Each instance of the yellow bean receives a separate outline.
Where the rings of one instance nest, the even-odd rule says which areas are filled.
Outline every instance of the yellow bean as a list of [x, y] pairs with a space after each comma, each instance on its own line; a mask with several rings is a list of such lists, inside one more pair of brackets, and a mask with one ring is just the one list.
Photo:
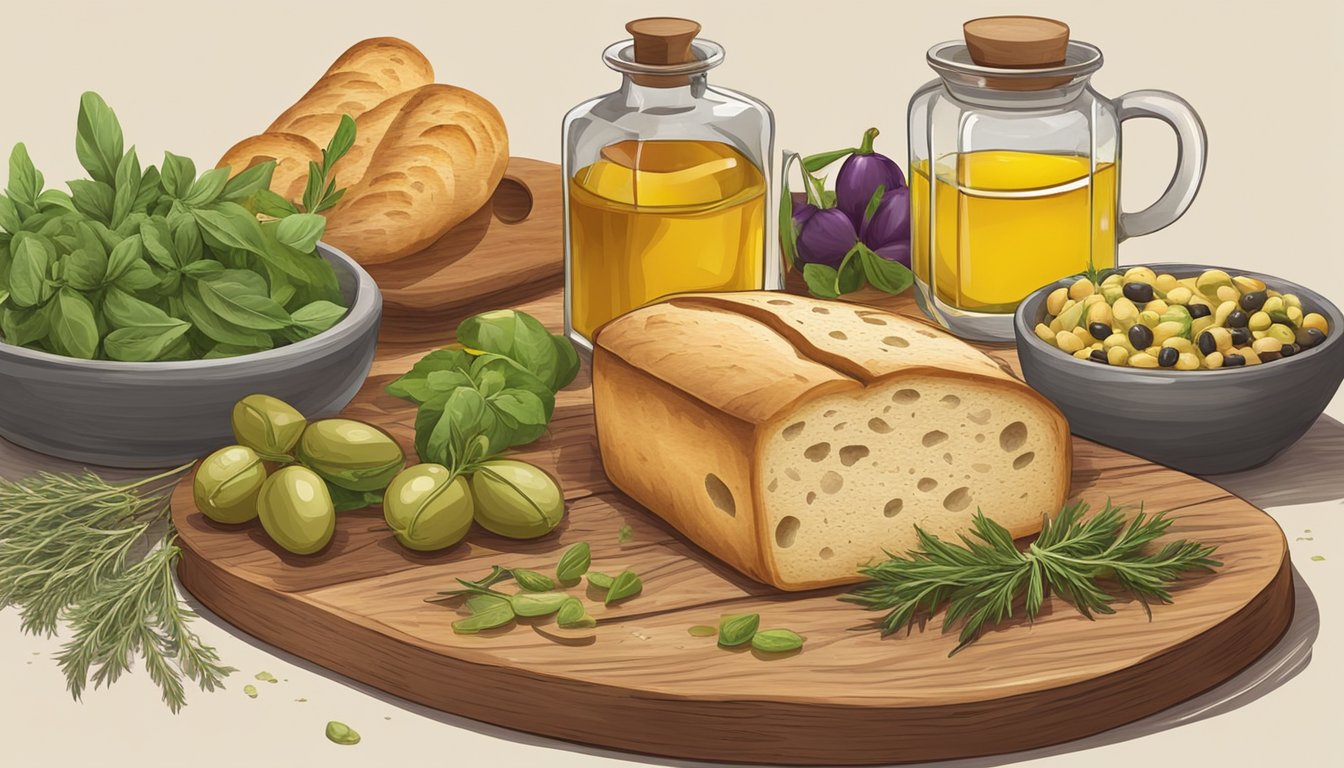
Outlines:
[[1089, 359], [1091, 354], [1091, 350], [1087, 349], [1083, 349], [1072, 353], [1073, 357], [1085, 360]]
[[1073, 283], [1068, 290], [1068, 297], [1077, 300], [1081, 300], [1094, 294], [1096, 288], [1088, 278], [1081, 278]]
[[1226, 327], [1216, 326], [1207, 330], [1213, 336], [1217, 350], [1224, 353], [1231, 349], [1232, 344], [1230, 331]]
[[1260, 310], [1267, 313], [1278, 312], [1282, 312], [1286, 311], [1286, 305], [1281, 297], [1267, 298]]
[[1237, 353], [1244, 356], [1246, 361], [1246, 365], [1258, 365], [1262, 363], [1260, 358], [1253, 348], [1249, 347], [1244, 347], [1237, 350]]
[[1293, 330], [1286, 325], [1279, 323], [1274, 323], [1266, 333], [1267, 337], [1275, 338], [1284, 344], [1294, 342], [1295, 336]]
[[1304, 320], [1304, 316], [1301, 309], [1302, 308], [1289, 306], [1286, 311], [1286, 315], [1290, 321], [1296, 325], [1301, 326]]
[[1098, 303], [1106, 303], [1105, 296], [1099, 293], [1095, 293], [1088, 296], [1081, 301], [1084, 306], [1091, 306]]
[[1196, 279], [1196, 287], [1199, 292], [1209, 296], [1216, 296], [1220, 287], [1228, 287], [1235, 291], [1230, 276], [1222, 270], [1207, 270]]
[[1156, 357], [1145, 352], [1129, 356], [1129, 365], [1132, 367], [1145, 368], [1157, 368], [1159, 365]]
[[1268, 313], [1264, 311], [1257, 311], [1250, 316], [1248, 323], [1248, 327], [1253, 331], [1264, 331], [1268, 329], [1272, 323], [1272, 321]]
[[1102, 342], [1105, 349], [1109, 349], [1119, 347], [1124, 349], [1131, 354], [1137, 351], [1124, 333], [1114, 333]]
[[1101, 288], [1101, 294], [1106, 302], [1113, 304], [1123, 297], [1123, 290], [1121, 286], [1117, 285], [1103, 285]]
[[1266, 289], [1266, 284], [1257, 279], [1246, 276], [1233, 277], [1233, 284], [1243, 293], [1247, 293], [1255, 291], [1262, 291]]
[[1281, 297], [1284, 295], [1278, 291], [1271, 289], [1267, 289], [1266, 293], [1268, 298], [1272, 298]]
[[1214, 325], [1221, 326], [1225, 326], [1227, 319], [1231, 312], [1237, 309], [1237, 303], [1232, 301], [1220, 302], [1214, 312]]
[[1150, 328], [1155, 328], [1160, 322], [1160, 317], [1159, 313], [1145, 310], [1139, 313], [1137, 318], [1138, 322]]
[[1209, 354], [1204, 357], [1204, 366], [1209, 369], [1216, 369], [1222, 367], [1224, 357], [1222, 353], [1218, 351]]
[[1268, 330], [1257, 330], [1252, 332], [1251, 330], [1252, 338], [1257, 340], [1268, 337]]
[[1184, 352], [1179, 355], [1178, 361], [1175, 366], [1179, 370], [1197, 370], [1200, 366], [1200, 361], [1198, 356], [1192, 352]]
[[1300, 327], [1310, 329], [1315, 329], [1319, 330], [1324, 334], [1328, 334], [1329, 330], [1328, 321], [1322, 314], [1313, 312], [1305, 315], [1299, 323]]
[[1137, 306], [1128, 298], [1122, 297], [1117, 299], [1112, 307], [1113, 320], [1124, 329], [1127, 329], [1137, 321], [1139, 312]]
[[1062, 325], [1061, 321], [1059, 317], [1054, 317], [1048, 325], [1049, 329], [1054, 332], [1058, 332], [1062, 330]]
[[1112, 346], [1107, 352], [1107, 358], [1110, 365], [1120, 366], [1127, 364], [1129, 357], [1129, 353], [1127, 349], [1121, 346]]
[[1053, 316], [1058, 316], [1063, 310], [1068, 297], [1068, 289], [1061, 287], [1051, 292], [1048, 296], [1046, 302], [1046, 307], [1047, 313]]
[[1110, 273], [1102, 282], [1102, 287], [1114, 286], [1119, 287], [1123, 285], [1123, 276], [1118, 273]]
[[1194, 293], [1183, 287], [1177, 287], [1170, 291], [1166, 295], [1166, 301], [1170, 304], [1186, 305], [1192, 298]]
[[1252, 345], [1252, 349], [1258, 354], [1281, 352], [1282, 346], [1282, 342], [1277, 339], [1270, 337], [1266, 337], [1255, 341]]
[[1191, 338], [1197, 338], [1199, 334], [1213, 325], [1213, 320], [1212, 316], [1205, 316], [1193, 320], [1191, 326]]
[[1156, 278], [1155, 273], [1150, 269], [1146, 267], [1133, 267], [1125, 272], [1122, 279], [1124, 283], [1141, 282], [1139, 283], [1153, 284]]
[[1163, 274], [1158, 275], [1153, 282], [1154, 289], [1159, 292], [1164, 293], [1168, 293], [1178, 287], [1178, 282], [1176, 277], [1170, 274]]
[[1235, 302], [1239, 300], [1240, 295], [1236, 288], [1229, 285], [1224, 285], [1217, 288], [1215, 294], [1220, 301], [1231, 301]]
[[1282, 297], [1285, 304], [1289, 307], [1296, 307], [1300, 309], [1302, 306], [1300, 298], [1293, 294], [1286, 294]]
[[1176, 348], [1180, 353], [1194, 352], [1195, 348], [1191, 341], [1179, 336], [1175, 336], [1166, 339], [1162, 342], [1161, 346], [1165, 348]]
[[1144, 309], [1147, 311], [1152, 311], [1158, 313], [1159, 315], [1168, 311], [1170, 307], [1166, 302], [1160, 299], [1153, 299], [1145, 304]]
[[1093, 323], [1102, 323], [1108, 326], [1112, 326], [1114, 319], [1112, 307], [1103, 301], [1088, 306], [1085, 311], [1085, 322], [1088, 326]]
[[1071, 329], [1078, 326], [1081, 320], [1085, 307], [1082, 303], [1074, 303], [1070, 306], [1067, 306], [1058, 317], [1062, 329]]
[[1074, 334], [1070, 332], [1059, 332], [1055, 338], [1055, 342], [1059, 349], [1065, 352], [1072, 353], [1079, 351], [1083, 348], [1082, 344]]
[[1072, 331], [1084, 348], [1088, 348], [1095, 343], [1099, 345], [1102, 343], [1094, 338], [1091, 334], [1089, 330], [1084, 327], [1079, 327]]
[[1183, 334], [1185, 330], [1185, 326], [1182, 323], [1174, 321], [1160, 322], [1153, 330], [1153, 334], [1154, 344], [1161, 345], [1166, 339]]
[[1035, 333], [1039, 338], [1048, 343], [1053, 343], [1056, 335], [1055, 331], [1051, 330], [1050, 327], [1044, 324], [1038, 323], [1034, 330]]

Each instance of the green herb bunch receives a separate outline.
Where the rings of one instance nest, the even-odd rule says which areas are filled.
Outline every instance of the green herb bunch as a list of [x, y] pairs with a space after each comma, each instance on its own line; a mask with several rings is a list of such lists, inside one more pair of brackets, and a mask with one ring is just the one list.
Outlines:
[[1087, 617], [1115, 612], [1111, 604], [1121, 594], [1137, 599], [1151, 615], [1150, 603], [1171, 603], [1171, 586], [1185, 571], [1208, 571], [1223, 564], [1210, 558], [1216, 548], [1185, 540], [1168, 542], [1155, 552], [1144, 551], [1171, 526], [1173, 520], [1160, 514], [1149, 517], [1140, 510], [1127, 524], [1120, 508], [1108, 502], [1100, 513], [1084, 520], [1089, 507], [1081, 501], [1064, 507], [1054, 520], [1045, 519], [1039, 537], [1024, 550], [1019, 549], [1006, 529], [978, 512], [974, 518], [972, 536], [960, 535], [961, 545], [946, 542], [916, 527], [920, 548], [859, 570], [869, 581], [841, 599], [888, 612], [878, 623], [885, 634], [912, 627], [946, 604], [943, 631], [962, 625], [955, 653], [976, 640], [984, 628], [1013, 617], [1016, 601], [1025, 596], [1024, 611], [1029, 620], [1037, 616], [1047, 596], [1054, 593]]
[[[71, 693], [78, 699], [90, 683], [97, 687], [114, 683], [139, 657], [174, 713], [185, 704], [184, 679], [194, 681], [204, 690], [214, 691], [234, 669], [221, 664], [214, 649], [204, 644], [188, 626], [195, 615], [178, 601], [172, 572], [180, 554], [169, 520], [169, 491], [188, 466], [125, 484], [111, 484], [92, 474], [63, 475], [43, 473], [20, 481], [0, 480], [0, 607], [17, 606], [24, 632], [53, 636], [63, 620], [69, 624], [71, 638], [57, 657]], [[157, 544], [145, 554], [141, 549], [157, 540]]]
[[457, 474], [470, 473], [475, 467], [510, 448], [536, 441], [546, 430], [554, 409], [556, 392], [573, 381], [581, 365], [572, 343], [563, 336], [553, 335], [532, 316], [513, 310], [486, 312], [466, 319], [457, 327], [458, 346], [434, 351], [415, 364], [411, 371], [387, 385], [387, 393], [418, 403], [415, 444], [420, 460], [444, 465]]
[[8, 187], [0, 198], [0, 327], [6, 342], [71, 357], [141, 362], [225, 357], [262, 351], [321, 333], [341, 319], [346, 311], [332, 266], [315, 252], [326, 223], [320, 212], [340, 198], [330, 167], [354, 144], [354, 121], [345, 116], [319, 164], [313, 164], [303, 210], [269, 189], [275, 162], [259, 164], [230, 179], [227, 166], [198, 173], [192, 160], [166, 152], [161, 168], [141, 168], [135, 147], [126, 150], [117, 116], [96, 93], [81, 96], [75, 150], [90, 178], [68, 181], [69, 193], [47, 188], [21, 142], [10, 155]]

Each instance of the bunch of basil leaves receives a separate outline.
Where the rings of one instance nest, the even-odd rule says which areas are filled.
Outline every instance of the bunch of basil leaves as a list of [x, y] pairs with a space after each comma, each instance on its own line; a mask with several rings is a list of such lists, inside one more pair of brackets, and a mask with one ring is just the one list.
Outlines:
[[355, 122], [345, 116], [319, 163], [313, 163], [302, 209], [269, 189], [275, 162], [259, 164], [230, 179], [227, 166], [198, 173], [192, 160], [166, 152], [161, 169], [141, 167], [134, 147], [124, 151], [122, 130], [113, 111], [95, 92], [81, 96], [75, 152], [90, 178], [68, 181], [69, 193], [45, 187], [22, 142], [10, 155], [8, 187], [0, 199], [0, 331], [6, 342], [71, 357], [139, 362], [227, 357], [258, 352], [315, 335], [333, 326], [347, 312], [332, 267], [314, 248], [326, 228], [321, 212], [341, 197], [330, 168], [354, 143]]
[[456, 346], [433, 351], [414, 365], [411, 371], [386, 386], [387, 393], [418, 403], [415, 446], [422, 461], [442, 464], [457, 474], [471, 471], [475, 464], [493, 458], [509, 448], [533, 442], [545, 432], [554, 410], [556, 392], [571, 383], [581, 366], [574, 345], [564, 336], [551, 334], [539, 321], [525, 313], [512, 310], [498, 310], [471, 316], [458, 325]]

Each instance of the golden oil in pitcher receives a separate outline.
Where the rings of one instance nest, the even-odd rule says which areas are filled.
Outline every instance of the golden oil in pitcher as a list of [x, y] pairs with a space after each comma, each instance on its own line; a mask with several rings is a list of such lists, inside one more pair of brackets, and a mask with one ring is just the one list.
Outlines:
[[[934, 289], [939, 300], [955, 308], [981, 312], [1010, 313], [1026, 294], [1062, 276], [1081, 272], [1092, 266], [1099, 270], [1115, 266], [1116, 241], [1115, 220], [1118, 173], [1114, 162], [1093, 163], [1088, 156], [1003, 150], [986, 150], [945, 156], [937, 161], [932, 183], [927, 162], [916, 164], [910, 184], [913, 216], [912, 247], [915, 275]], [[930, 227], [936, 229], [931, 241]]]
[[763, 277], [765, 179], [760, 169], [733, 147], [717, 142], [672, 140], [668, 141], [627, 141], [605, 147], [599, 160], [579, 170], [569, 181], [571, 320], [574, 329], [590, 339], [594, 328], [624, 312], [667, 294], [696, 290], [743, 290], [760, 287]]

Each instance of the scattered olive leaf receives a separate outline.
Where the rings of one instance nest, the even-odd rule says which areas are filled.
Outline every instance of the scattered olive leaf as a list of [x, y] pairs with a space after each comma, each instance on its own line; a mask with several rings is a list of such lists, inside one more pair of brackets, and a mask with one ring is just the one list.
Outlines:
[[601, 590], [609, 590], [613, 586], [614, 578], [606, 574], [598, 572], [589, 572], [587, 576], [589, 583]]
[[586, 542], [579, 542], [566, 550], [560, 559], [556, 569], [556, 577], [561, 584], [572, 584], [577, 582], [588, 570], [591, 564], [591, 552], [590, 545]]
[[629, 570], [625, 570], [614, 578], [603, 603], [609, 605], [636, 595], [642, 591], [642, 582], [638, 575]]
[[721, 617], [718, 633], [718, 644], [724, 647], [735, 647], [750, 642], [759, 627], [760, 617], [756, 612], [751, 614], [726, 615]]
[[549, 592], [555, 589], [555, 582], [548, 576], [529, 569], [514, 568], [512, 572], [514, 578], [522, 589], [531, 592]]
[[695, 625], [688, 628], [687, 633], [694, 637], [712, 637], [718, 634], [718, 628], [707, 625]]
[[472, 613], [469, 617], [453, 622], [452, 627], [456, 634], [471, 634], [503, 626], [511, 622], [516, 617], [509, 597], [484, 594], [474, 596], [468, 600], [468, 606]]
[[1314, 555], [1310, 557], [1311, 560], [1316, 562], [1325, 561], [1325, 557], [1321, 555]]
[[520, 617], [537, 617], [546, 616], [556, 613], [569, 597], [567, 594], [559, 592], [546, 592], [542, 593], [521, 593], [514, 595], [509, 598], [514, 613]]
[[279, 682], [271, 673], [264, 671], [258, 673], [254, 676], [256, 680], [274, 684]]
[[571, 597], [564, 601], [557, 612], [556, 619], [558, 626], [562, 628], [586, 628], [596, 626], [596, 620], [588, 613], [579, 599]]
[[359, 743], [361, 739], [360, 735], [354, 729], [343, 723], [336, 721], [329, 721], [326, 726], [325, 733], [327, 739], [337, 744], [344, 745], [354, 745]]
[[805, 639], [793, 631], [786, 629], [771, 629], [757, 632], [751, 637], [751, 645], [757, 650], [770, 653], [780, 653], [801, 649]]
[[255, 685], [247, 684], [243, 686], [242, 692], [247, 696], [254, 699], [258, 697], [258, 691]]
[[634, 529], [629, 524], [623, 525], [618, 534], [618, 541], [621, 545], [627, 543], [633, 540], [634, 536]]

